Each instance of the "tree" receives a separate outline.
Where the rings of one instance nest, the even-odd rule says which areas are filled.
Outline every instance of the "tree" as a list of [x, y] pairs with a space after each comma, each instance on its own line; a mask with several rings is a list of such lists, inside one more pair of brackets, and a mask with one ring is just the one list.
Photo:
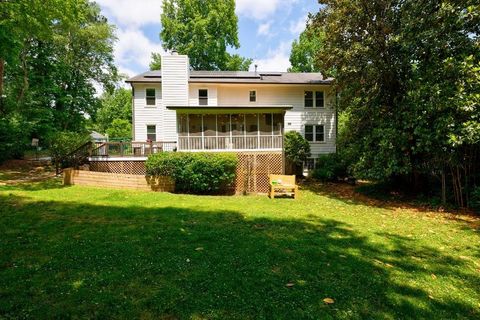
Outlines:
[[109, 138], [116, 139], [124, 138], [127, 139], [131, 139], [132, 135], [132, 127], [131, 123], [127, 120], [121, 119], [114, 119], [112, 123], [106, 131], [107, 135], [108, 133]]
[[161, 70], [161, 54], [159, 53], [152, 53], [151, 56], [151, 61], [149, 65], [149, 67], [151, 71], [156, 70]]
[[288, 162], [294, 167], [293, 171], [298, 174], [303, 165], [307, 158], [311, 156], [310, 149], [310, 145], [308, 141], [299, 133], [295, 131], [290, 131], [285, 133], [284, 142], [284, 147], [285, 157]]
[[339, 111], [348, 113], [343, 147], [353, 161], [352, 168], [357, 177], [382, 180], [400, 178], [412, 186], [411, 190], [419, 190], [428, 180], [421, 177], [440, 177], [445, 182], [448, 169], [456, 204], [463, 205], [471, 183], [475, 183], [474, 167], [472, 163], [479, 151], [478, 138], [472, 138], [480, 136], [478, 97], [480, 90], [474, 69], [478, 70], [480, 58], [479, 41], [479, 5], [470, 0], [458, 1], [409, 0], [405, 1], [383, 0], [379, 1], [321, 0], [323, 6], [312, 22], [313, 28], [324, 31], [325, 39], [317, 54], [316, 61], [322, 61], [321, 70], [336, 70], [336, 89], [342, 93], [339, 102]]
[[3, 76], [0, 69], [0, 77], [3, 81], [3, 94], [0, 98], [1, 115], [6, 122], [16, 121], [21, 123], [24, 136], [46, 137], [51, 132], [60, 130], [81, 131], [85, 128], [86, 115], [94, 115], [99, 105], [95, 95], [94, 82], [104, 86], [105, 90], [111, 90], [118, 76], [113, 61], [113, 44], [115, 39], [113, 29], [101, 14], [98, 6], [87, 0], [20, 0], [0, 2], [0, 14], [2, 18], [0, 22], [0, 60], [4, 62]]
[[[95, 128], [99, 131], [103, 133], [107, 132], [116, 119], [127, 121], [130, 125], [132, 121], [132, 95], [131, 90], [123, 88], [118, 88], [112, 93], [106, 92], [100, 97], [101, 105], [96, 115], [95, 122]], [[125, 136], [131, 136], [131, 132], [129, 134]]]
[[202, 70], [248, 70], [251, 60], [236, 55], [232, 55], [227, 52], [227, 47], [239, 48], [238, 31], [238, 19], [235, 13], [235, 0], [220, 1], [214, 0], [199, 1], [195, 0], [163, 0], [161, 19], [162, 29], [160, 35], [163, 47], [169, 50], [175, 50], [182, 54], [188, 55], [193, 69]]
[[324, 34], [322, 31], [318, 31], [314, 28], [310, 28], [307, 24], [307, 27], [300, 35], [298, 40], [294, 40], [292, 44], [291, 54], [289, 59], [291, 64], [291, 66], [288, 71], [291, 72], [319, 72], [318, 62], [315, 60], [317, 52], [318, 52], [323, 42]]
[[78, 149], [89, 143], [91, 143], [89, 135], [84, 132], [79, 133], [77, 132], [52, 132], [47, 139], [48, 143], [48, 150], [56, 169], [56, 174], [60, 174], [60, 168], [64, 168], [74, 166], [78, 163], [77, 157], [84, 157], [86, 154], [76, 155], [75, 152], [80, 150]]

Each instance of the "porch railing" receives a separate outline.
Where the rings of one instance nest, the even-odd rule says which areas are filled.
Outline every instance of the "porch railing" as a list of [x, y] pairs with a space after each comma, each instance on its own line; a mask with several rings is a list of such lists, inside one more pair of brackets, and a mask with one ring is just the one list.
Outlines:
[[241, 136], [211, 136], [213, 137], [205, 136], [203, 137], [199, 136], [179, 137], [179, 150], [261, 150], [282, 149], [283, 139], [282, 135], [270, 135], [260, 136], [262, 135], [248, 136], [243, 135]]
[[96, 143], [96, 145], [91, 151], [90, 155], [94, 157], [146, 157], [151, 154], [160, 152], [165, 151], [176, 151], [177, 145], [175, 141], [164, 141], [158, 142], [108, 142]]

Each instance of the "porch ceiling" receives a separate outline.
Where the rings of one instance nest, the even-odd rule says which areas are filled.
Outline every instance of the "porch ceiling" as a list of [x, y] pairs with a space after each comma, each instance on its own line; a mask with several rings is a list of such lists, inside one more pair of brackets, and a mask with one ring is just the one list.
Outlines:
[[233, 105], [229, 106], [221, 105], [223, 106], [205, 106], [167, 106], [166, 108], [170, 110], [175, 110], [179, 113], [203, 114], [208, 113], [220, 114], [225, 113], [225, 114], [234, 113], [280, 113], [284, 111], [292, 109], [294, 107], [291, 105], [266, 105], [244, 106]]

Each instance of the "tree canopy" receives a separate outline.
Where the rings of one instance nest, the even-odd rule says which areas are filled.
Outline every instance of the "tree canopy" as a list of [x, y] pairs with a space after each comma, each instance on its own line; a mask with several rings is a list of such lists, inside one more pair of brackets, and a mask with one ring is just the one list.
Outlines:
[[[113, 134], [116, 137], [131, 137], [132, 109], [132, 94], [131, 90], [123, 88], [119, 88], [111, 92], [105, 92], [100, 98], [100, 106], [96, 115], [95, 121], [95, 128], [102, 133], [108, 133], [108, 129], [114, 126], [114, 120], [122, 120], [122, 123], [128, 123], [131, 127], [123, 131], [122, 135]], [[110, 131], [109, 135], [112, 136]]]
[[0, 115], [6, 124], [21, 123], [23, 139], [31, 137], [44, 137], [56, 130], [81, 131], [85, 129], [86, 115], [95, 115], [99, 100], [95, 97], [95, 83], [103, 86], [105, 90], [111, 90], [117, 78], [117, 72], [113, 62], [113, 45], [115, 40], [113, 28], [101, 14], [98, 6], [87, 0], [19, 0], [19, 1], [0, 1]]
[[473, 183], [471, 173], [479, 150], [480, 128], [479, 88], [478, 73], [480, 65], [479, 31], [480, 25], [480, 7], [477, 2], [469, 0], [456, 1], [410, 0], [405, 1], [387, 0], [376, 1], [330, 0], [321, 0], [322, 8], [314, 18], [313, 27], [324, 32], [325, 38], [317, 53], [317, 60], [322, 71], [336, 70], [336, 87], [340, 92], [339, 109], [346, 114], [345, 135], [341, 139], [343, 145], [339, 146], [352, 161], [352, 167], [357, 176], [372, 179], [386, 179], [398, 176], [411, 176], [415, 186], [421, 175], [430, 175], [444, 178], [450, 172], [457, 204], [463, 205], [463, 198]]
[[299, 39], [293, 41], [289, 61], [290, 59], [291, 66], [288, 71], [291, 72], [318, 72], [319, 70], [318, 62], [316, 60], [316, 55], [323, 43], [324, 33], [314, 28], [312, 28], [307, 25], [306, 29], [300, 34]]
[[[181, 54], [185, 54], [189, 56], [191, 66], [198, 70], [248, 70], [252, 60], [235, 54], [233, 55], [227, 52], [228, 47], [237, 49], [240, 45], [238, 38], [238, 19], [235, 13], [235, 0], [229, 0], [222, 1], [212, 0], [198, 1], [194, 0], [163, 0], [161, 19], [162, 28], [160, 36], [164, 49], [177, 51]], [[159, 67], [156, 62], [153, 67]]]

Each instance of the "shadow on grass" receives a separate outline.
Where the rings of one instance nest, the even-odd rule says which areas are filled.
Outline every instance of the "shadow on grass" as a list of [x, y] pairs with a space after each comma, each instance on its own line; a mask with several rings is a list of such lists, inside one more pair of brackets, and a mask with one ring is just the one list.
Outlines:
[[[101, 206], [58, 202], [33, 202], [28, 198], [0, 195], [0, 241], [2, 248], [0, 255], [0, 318], [138, 318], [171, 319], [354, 319], [367, 318], [390, 319], [405, 318], [446, 319], [479, 317], [479, 312], [466, 302], [456, 299], [435, 299], [422, 285], [413, 286], [414, 281], [435, 274], [439, 277], [459, 277], [472, 288], [480, 287], [479, 279], [461, 271], [466, 262], [429, 248], [413, 249], [409, 238], [392, 237], [393, 251], [390, 245], [373, 245], [350, 226], [339, 221], [311, 216], [308, 222], [265, 219], [246, 219], [240, 212], [215, 210], [203, 211], [174, 207], [158, 208]], [[412, 283], [397, 277], [399, 271], [412, 274]], [[327, 306], [322, 300], [328, 296], [336, 302]], [[426, 259], [431, 266], [428, 271], [423, 267]], [[422, 260], [410, 259], [415, 254]]]

